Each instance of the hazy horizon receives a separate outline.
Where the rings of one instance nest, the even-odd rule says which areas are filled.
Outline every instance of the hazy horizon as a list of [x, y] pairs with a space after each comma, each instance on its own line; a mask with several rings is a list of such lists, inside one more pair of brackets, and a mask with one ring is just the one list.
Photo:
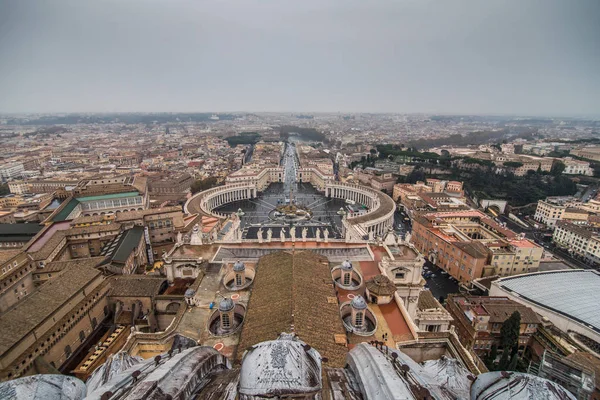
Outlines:
[[0, 0], [0, 113], [229, 112], [446, 114], [505, 116], [600, 116], [600, 4], [597, 0], [565, 1], [556, 0], [488, 1], [457, 0], [452, 2], [383, 0], [371, 3], [357, 0], [284, 2], [271, 0], [173, 1], [143, 0], [82, 2], [78, 1], [26, 2]]

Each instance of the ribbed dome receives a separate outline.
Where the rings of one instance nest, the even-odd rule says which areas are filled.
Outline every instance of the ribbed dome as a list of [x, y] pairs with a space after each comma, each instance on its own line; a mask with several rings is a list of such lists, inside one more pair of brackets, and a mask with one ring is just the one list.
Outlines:
[[224, 312], [232, 310], [234, 307], [234, 303], [232, 299], [230, 298], [224, 298], [219, 304], [219, 311], [220, 311]]
[[237, 272], [241, 272], [245, 270], [245, 266], [244, 263], [238, 260], [238, 261], [235, 262], [233, 267], [233, 271]]
[[341, 265], [341, 268], [344, 270], [352, 270], [353, 267], [351, 262], [349, 260], [345, 260]]
[[359, 310], [363, 310], [367, 308], [367, 305], [365, 300], [362, 296], [358, 295], [352, 300], [351, 305], [354, 308]]

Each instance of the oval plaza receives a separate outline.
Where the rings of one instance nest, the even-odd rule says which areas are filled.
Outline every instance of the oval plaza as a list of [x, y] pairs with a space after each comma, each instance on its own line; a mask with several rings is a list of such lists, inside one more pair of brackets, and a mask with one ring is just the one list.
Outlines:
[[305, 238], [320, 239], [344, 239], [348, 241], [371, 240], [386, 236], [392, 226], [396, 207], [394, 201], [383, 192], [365, 186], [335, 181], [335, 175], [321, 164], [306, 162], [299, 164], [300, 157], [294, 144], [288, 144], [282, 152], [278, 166], [265, 165], [255, 162], [230, 175], [225, 184], [199, 193], [188, 200], [185, 206], [186, 213], [196, 213], [221, 219], [231, 219], [231, 227], [240, 231], [238, 239], [294, 238], [294, 233]]

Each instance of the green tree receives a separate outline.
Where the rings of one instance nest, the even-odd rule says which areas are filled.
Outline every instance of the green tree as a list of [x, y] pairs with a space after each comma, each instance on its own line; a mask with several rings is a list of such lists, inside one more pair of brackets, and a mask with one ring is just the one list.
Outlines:
[[414, 170], [410, 172], [406, 179], [406, 182], [414, 184], [418, 181], [424, 181], [426, 178], [425, 172], [423, 170], [419, 169], [414, 169]]
[[552, 175], [557, 176], [562, 174], [566, 167], [564, 163], [561, 161], [555, 161], [552, 166], [551, 171], [550, 171]]
[[0, 195], [5, 195], [10, 193], [10, 191], [8, 186], [9, 185], [5, 183], [0, 185]]
[[517, 369], [518, 362], [519, 358], [518, 357], [518, 353], [514, 353], [510, 362], [506, 370], [511, 371], [516, 371]]
[[503, 352], [499, 364], [499, 370], [506, 370], [510, 363], [511, 353], [515, 354], [518, 348], [518, 344], [520, 329], [521, 317], [519, 312], [515, 310], [508, 319], [504, 321], [500, 332], [501, 336], [501, 343], [503, 348]]
[[498, 351], [496, 344], [492, 344], [491, 350], [486, 359], [486, 365], [490, 371], [496, 370], [495, 369], [495, 361], [497, 357], [497, 349]]
[[217, 178], [215, 177], [208, 177], [208, 178], [197, 180], [191, 185], [191, 190], [192, 194], [194, 194], [202, 191], [207, 190], [217, 185]]

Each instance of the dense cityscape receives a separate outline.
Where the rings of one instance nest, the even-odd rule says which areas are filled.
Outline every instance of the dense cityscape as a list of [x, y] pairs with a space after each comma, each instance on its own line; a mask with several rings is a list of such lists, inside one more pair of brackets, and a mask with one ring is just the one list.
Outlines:
[[[2, 266], [0, 377], [5, 381], [3, 391], [39, 390], [45, 385], [74, 385], [73, 397], [136, 398], [170, 392], [174, 399], [183, 388], [170, 383], [174, 373], [198, 399], [231, 398], [228, 382], [238, 382], [236, 394], [270, 396], [285, 391], [332, 398], [419, 398], [424, 393], [436, 399], [467, 398], [476, 390], [487, 392], [515, 383], [532, 392], [543, 378], [558, 384], [550, 387], [568, 398], [593, 398], [599, 394], [595, 378], [599, 365], [600, 324], [597, 313], [600, 257], [600, 141], [597, 120], [388, 114], [209, 114], [13, 115], [1, 118], [3, 192], [0, 230]], [[281, 375], [276, 364], [299, 356], [299, 365]], [[284, 344], [289, 347], [278, 361], [260, 361]], [[389, 390], [395, 397], [377, 397], [380, 390]]]

